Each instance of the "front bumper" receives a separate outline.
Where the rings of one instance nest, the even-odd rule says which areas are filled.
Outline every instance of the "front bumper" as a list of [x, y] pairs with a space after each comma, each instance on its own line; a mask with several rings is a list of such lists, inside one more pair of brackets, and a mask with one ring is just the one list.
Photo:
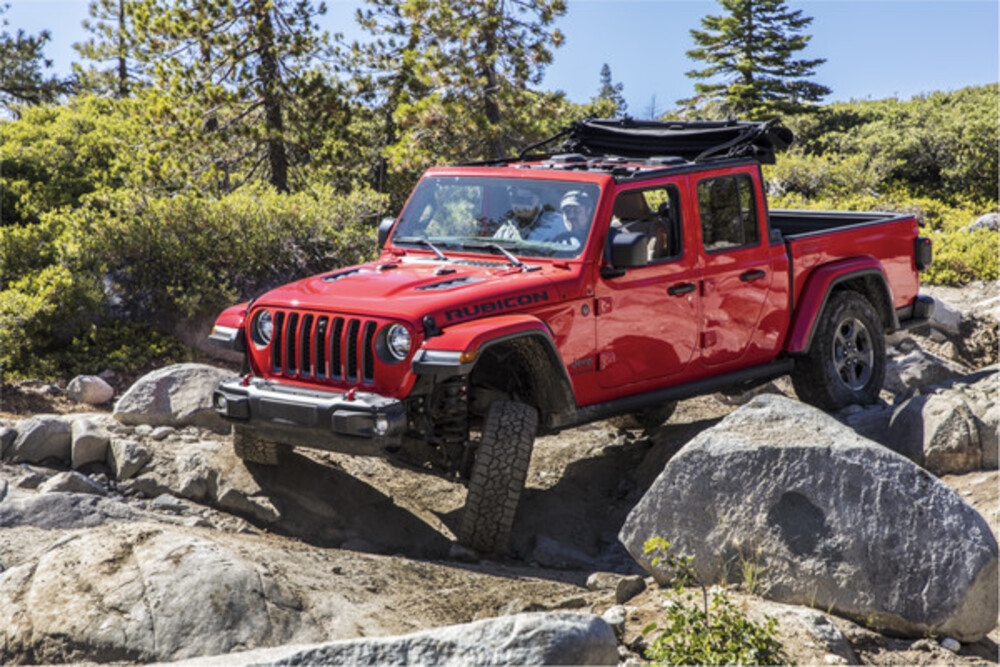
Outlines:
[[238, 377], [222, 381], [213, 393], [213, 404], [218, 414], [232, 423], [248, 427], [261, 437], [292, 445], [370, 455], [380, 454], [382, 449], [399, 447], [407, 427], [406, 407], [401, 401], [372, 393], [313, 390], [289, 386], [253, 377], [247, 382]]

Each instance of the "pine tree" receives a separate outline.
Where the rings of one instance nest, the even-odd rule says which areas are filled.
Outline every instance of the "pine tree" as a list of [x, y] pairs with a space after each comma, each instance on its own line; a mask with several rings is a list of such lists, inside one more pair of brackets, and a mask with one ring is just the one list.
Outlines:
[[702, 30], [692, 30], [691, 34], [698, 47], [687, 52], [690, 58], [708, 63], [704, 69], [687, 72], [687, 76], [704, 81], [695, 85], [696, 96], [678, 103], [703, 114], [715, 116], [741, 116], [759, 118], [805, 110], [831, 92], [829, 88], [807, 80], [826, 59], [793, 59], [796, 54], [805, 49], [812, 36], [801, 33], [812, 23], [812, 18], [803, 16], [801, 10], [791, 11], [783, 0], [718, 0], [727, 14], [719, 16], [707, 16], [701, 20]]
[[225, 146], [228, 154], [212, 157], [228, 174], [235, 173], [237, 181], [228, 181], [227, 189], [264, 173], [268, 182], [280, 192], [289, 192], [293, 152], [299, 152], [301, 161], [323, 134], [316, 126], [327, 127], [345, 112], [336, 84], [316, 65], [335, 58], [326, 35], [319, 33], [314, 18], [325, 11], [325, 5], [314, 6], [311, 0], [136, 0], [134, 11], [136, 34], [143, 47], [140, 54], [154, 84], [183, 100], [199, 103], [204, 110], [202, 130], [213, 135], [216, 143]]
[[605, 62], [600, 70], [600, 80], [601, 86], [597, 98], [599, 100], [606, 100], [614, 104], [615, 112], [616, 115], [623, 115], [627, 110], [627, 104], [622, 93], [624, 84], [620, 83], [614, 83], [612, 78], [611, 67]]
[[[55, 101], [60, 95], [70, 92], [72, 84], [55, 76], [49, 76], [43, 71], [51, 67], [52, 62], [44, 57], [44, 46], [52, 38], [47, 30], [35, 35], [29, 35], [19, 29], [14, 36], [3, 29], [0, 33], [0, 108], [4, 108], [9, 113], [16, 115], [12, 105], [19, 104], [41, 104]], [[0, 16], [7, 9], [7, 5], [0, 5]], [[5, 16], [1, 24], [5, 29], [8, 23]]]
[[142, 78], [139, 53], [142, 46], [136, 38], [132, 14], [136, 4], [135, 0], [91, 0], [88, 11], [90, 18], [84, 21], [83, 26], [92, 35], [87, 41], [72, 45], [84, 61], [93, 61], [93, 65], [86, 67], [79, 63], [74, 63], [74, 69], [81, 88], [99, 93], [108, 93], [118, 98], [127, 97], [135, 86]]
[[503, 157], [524, 138], [518, 130], [526, 117], [538, 113], [539, 98], [527, 88], [540, 82], [545, 67], [552, 61], [552, 50], [561, 44], [564, 36], [550, 25], [566, 11], [565, 0], [372, 0], [375, 10], [363, 15], [364, 24], [380, 41], [384, 59], [380, 66], [389, 67], [380, 78], [384, 87], [378, 96], [390, 106], [392, 125], [386, 136], [399, 138], [389, 150], [398, 166], [409, 171], [439, 160], [468, 160]]

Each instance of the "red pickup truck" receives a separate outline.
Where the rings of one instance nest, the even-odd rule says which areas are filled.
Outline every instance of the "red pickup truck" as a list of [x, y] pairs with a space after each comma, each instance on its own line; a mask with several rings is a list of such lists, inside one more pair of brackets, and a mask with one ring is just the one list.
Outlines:
[[666, 421], [678, 399], [720, 390], [746, 388], [789, 373], [800, 399], [829, 410], [877, 400], [885, 373], [885, 333], [927, 321], [934, 302], [918, 294], [918, 271], [929, 265], [932, 250], [913, 217], [879, 213], [768, 210], [760, 166], [791, 141], [790, 131], [774, 123], [591, 121], [577, 123], [551, 142], [561, 142], [555, 151], [536, 146], [515, 160], [429, 170], [421, 179], [398, 218], [384, 221], [379, 229], [380, 257], [371, 263], [339, 269], [281, 287], [221, 313], [211, 337], [215, 343], [247, 353], [245, 374], [219, 384], [213, 398], [217, 412], [233, 423], [235, 450], [247, 462], [275, 465], [288, 445], [361, 453], [415, 457], [468, 482], [467, 502], [457, 532], [460, 542], [480, 551], [504, 551], [508, 542], [536, 435], [626, 414], [648, 428]]

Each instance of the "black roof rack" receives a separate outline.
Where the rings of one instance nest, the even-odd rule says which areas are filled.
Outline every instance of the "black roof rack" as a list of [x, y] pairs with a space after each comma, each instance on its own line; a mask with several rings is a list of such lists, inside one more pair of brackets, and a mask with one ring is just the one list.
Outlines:
[[[739, 121], [696, 121], [682, 122], [640, 121], [626, 117], [621, 119], [587, 119], [579, 121], [551, 138], [527, 148], [520, 154], [519, 160], [563, 154], [575, 154], [583, 157], [610, 156], [646, 161], [651, 164], [676, 163], [675, 157], [692, 162], [722, 159], [751, 158], [766, 164], [774, 164], [776, 152], [789, 146], [794, 138], [792, 132], [774, 120], [763, 122]], [[562, 143], [556, 149], [541, 156], [531, 153], [560, 139]]]

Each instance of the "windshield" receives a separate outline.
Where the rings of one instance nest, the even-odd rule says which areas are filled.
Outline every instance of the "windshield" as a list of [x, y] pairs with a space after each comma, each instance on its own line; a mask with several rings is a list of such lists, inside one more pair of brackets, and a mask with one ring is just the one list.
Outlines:
[[429, 240], [436, 248], [469, 250], [495, 253], [498, 246], [517, 256], [571, 258], [581, 254], [592, 224], [599, 193], [598, 185], [558, 181], [469, 177], [429, 177], [420, 182], [401, 215], [393, 234], [393, 242], [398, 245], [426, 245]]

